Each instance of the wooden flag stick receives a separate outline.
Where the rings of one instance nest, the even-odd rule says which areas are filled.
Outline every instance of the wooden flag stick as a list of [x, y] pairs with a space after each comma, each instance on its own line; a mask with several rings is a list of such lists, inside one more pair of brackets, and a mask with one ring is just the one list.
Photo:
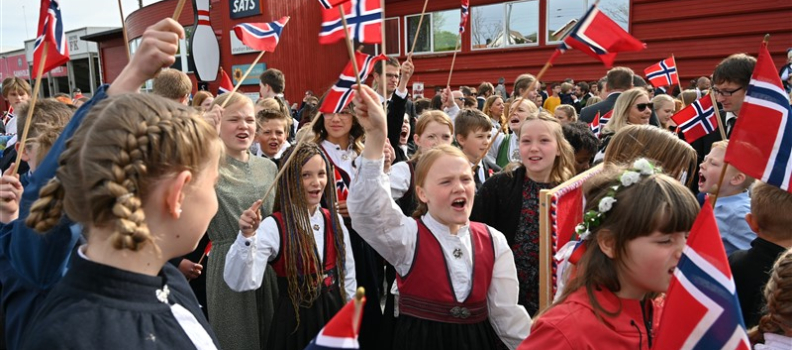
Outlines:
[[179, 21], [179, 17], [182, 11], [186, 1], [184, 0], [178, 0], [178, 2], [173, 15], [172, 18], [173, 20], [177, 22]]
[[718, 126], [722, 140], [727, 140], [726, 129], [725, 131], [726, 125], [725, 120], [721, 119], [720, 112], [718, 108], [717, 101], [714, 94], [714, 90], [710, 89], [709, 95], [711, 99], [715, 115], [717, 120]]
[[362, 287], [358, 287], [355, 294], [354, 301], [355, 310], [353, 318], [353, 326], [354, 334], [358, 335], [363, 309], [363, 298], [365, 295], [365, 289]]
[[456, 42], [456, 44], [451, 64], [449, 72], [449, 74], [446, 86], [450, 87], [451, 80], [457, 54], [459, 50], [461, 41], [461, 35], [462, 34], [458, 35], [458, 39]]
[[[258, 62], [262, 57], [265, 52], [266, 51], [261, 51], [260, 53], [253, 62], [248, 68], [241, 78], [234, 87], [232, 91], [231, 90], [231, 94], [235, 93], [241, 85], [244, 80], [246, 80], [252, 70]], [[226, 99], [225, 99], [221, 105], [221, 108], [225, 108], [226, 104], [232, 99], [228, 98]]]
[[[540, 80], [548, 69], [552, 66], [551, 62], [548, 60], [535, 78], [535, 79], [529, 87], [521, 96], [522, 99], [528, 99], [528, 93], [533, 90], [534, 86], [538, 84]], [[536, 107], [540, 107], [542, 106], [538, 106]]]
[[127, 57], [128, 61], [131, 59], [130, 54], [131, 56], [128, 37], [126, 26], [125, 23], [125, 19], [123, 14], [123, 10], [121, 0], [118, 0], [118, 5], [121, 21], [123, 38], [126, 50]]
[[16, 175], [22, 160], [21, 154], [25, 151], [26, 144], [30, 126], [40, 89], [41, 81], [44, 72], [43, 72], [48, 50], [49, 42], [45, 40], [43, 44], [43, 51], [39, 61], [39, 63], [33, 93], [27, 109], [27, 117], [25, 121], [22, 134], [18, 141], [19, 143], [19, 152], [13, 167], [11, 171], [10, 175]]
[[419, 18], [418, 26], [417, 26], [411, 48], [408, 55], [408, 60], [410, 60], [413, 54], [421, 28], [423, 19], [425, 15], [426, 9], [428, 4], [428, 0], [425, 0], [421, 14]]
[[[382, 35], [381, 50], [382, 50], [381, 54], [387, 55], [386, 46], [386, 30], [385, 26], [384, 13], [383, 14], [383, 21], [381, 27], [381, 37]], [[381, 91], [384, 98], [383, 105], [384, 110], [387, 112], [387, 105], [388, 101], [387, 90], [387, 84], [382, 84]], [[382, 68], [381, 73], [381, 79], [387, 82], [387, 78], [386, 71], [387, 64], [383, 62], [381, 65]], [[385, 6], [385, 0], [380, 1], [381, 8], [384, 12]]]
[[711, 204], [714, 209], [719, 196], [719, 194], [721, 186], [724, 180], [727, 169], [730, 163], [726, 162], [725, 161], [721, 172], [719, 178], [718, 182], [714, 190], [716, 192], [713, 194], [709, 194], [712, 198]]
[[360, 75], [355, 54], [352, 41], [349, 34], [347, 22], [345, 17], [345, 13], [342, 5], [338, 7], [341, 18], [347, 46], [350, 59], [352, 63], [357, 85], [358, 85], [358, 90], [360, 93], [360, 87], [362, 84], [360, 79]]

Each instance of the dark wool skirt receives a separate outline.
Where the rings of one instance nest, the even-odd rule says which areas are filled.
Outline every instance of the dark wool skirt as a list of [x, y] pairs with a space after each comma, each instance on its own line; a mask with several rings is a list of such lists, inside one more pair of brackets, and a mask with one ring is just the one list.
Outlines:
[[495, 350], [505, 348], [488, 320], [473, 324], [462, 324], [439, 322], [422, 319], [406, 315], [400, 313], [393, 336], [393, 350], [484, 350], [491, 349]]
[[267, 349], [290, 350], [303, 350], [327, 323], [344, 305], [338, 285], [336, 282], [328, 287], [323, 287], [318, 297], [310, 307], [299, 307], [299, 326], [288, 292], [288, 283], [286, 278], [278, 277], [279, 297], [275, 307], [275, 313], [270, 331]]

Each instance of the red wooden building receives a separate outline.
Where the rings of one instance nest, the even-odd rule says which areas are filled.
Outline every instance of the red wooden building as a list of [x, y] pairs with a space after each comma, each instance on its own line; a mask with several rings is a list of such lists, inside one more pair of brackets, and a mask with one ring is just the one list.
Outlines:
[[[641, 52], [618, 54], [616, 65], [628, 66], [641, 75], [644, 68], [664, 58], [675, 55], [683, 81], [710, 74], [717, 63], [732, 53], [743, 52], [755, 55], [764, 34], [771, 34], [770, 48], [779, 67], [786, 62], [786, 49], [792, 46], [792, 2], [785, 0], [744, 1], [740, 0], [601, 0], [600, 7], [634, 36], [647, 43], [647, 49]], [[570, 20], [581, 16], [587, 7], [589, 0], [524, 0], [516, 1], [470, 0], [471, 18], [462, 37], [453, 76], [452, 86], [477, 86], [481, 81], [497, 82], [498, 78], [505, 77], [508, 89], [516, 76], [526, 72], [536, 74], [550, 56], [557, 45], [550, 34]], [[237, 23], [271, 21], [286, 15], [292, 16], [275, 53], [265, 53], [263, 60], [267, 67], [280, 68], [287, 75], [286, 98], [297, 103], [306, 89], [321, 93], [334, 83], [348, 59], [344, 44], [318, 45], [321, 11], [317, 0], [256, 0], [260, 14], [236, 19], [231, 18], [231, 8], [252, 0], [211, 0], [211, 23], [220, 40], [221, 64], [230, 75], [233, 66], [252, 63], [257, 53], [231, 54], [231, 27]], [[446, 83], [459, 21], [459, 0], [431, 0], [428, 4], [414, 56], [416, 71], [412, 81], [424, 82], [427, 96]], [[424, 0], [385, 0], [387, 52], [404, 61], [412, 43]], [[602, 64], [579, 52], [567, 51], [545, 75], [544, 81], [559, 81], [569, 77], [589, 81], [602, 77], [607, 70]], [[172, 15], [177, 0], [165, 0], [142, 8], [130, 14], [127, 21], [128, 36], [134, 47], [147, 26]], [[102, 47], [104, 81], [112, 81], [118, 74], [126, 58], [115, 47], [122, 45], [118, 33], [112, 33]], [[188, 3], [178, 21], [187, 27], [194, 22], [193, 12]], [[258, 91], [257, 85], [245, 85], [242, 90], [248, 92]], [[216, 91], [217, 83], [210, 83], [210, 90]]]

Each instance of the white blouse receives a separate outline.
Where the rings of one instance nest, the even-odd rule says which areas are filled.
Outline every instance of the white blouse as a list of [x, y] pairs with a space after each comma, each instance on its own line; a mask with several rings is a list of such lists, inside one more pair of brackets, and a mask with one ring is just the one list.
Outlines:
[[[510, 162], [522, 162], [519, 154], [519, 138], [516, 133], [512, 133], [510, 137], [508, 148], [508, 158]], [[496, 163], [500, 147], [505, 138], [505, 134], [499, 133], [493, 143], [492, 147], [489, 150], [486, 157], [492, 161]]]
[[[415, 252], [418, 226], [415, 220], [404, 215], [401, 210], [389, 196], [391, 187], [388, 178], [383, 172], [383, 160], [363, 159], [355, 180], [351, 187], [347, 203], [354, 229], [403, 276], [410, 270]], [[509, 348], [514, 349], [529, 335], [531, 320], [524, 307], [518, 305], [518, 283], [516, 269], [512, 252], [503, 234], [489, 226], [494, 241], [495, 257], [492, 279], [487, 296], [487, 301], [490, 321], [495, 331]], [[457, 300], [461, 302], [471, 292], [472, 260], [471, 239], [468, 225], [461, 227], [456, 235], [450, 233], [447, 227], [434, 219], [430, 213], [422, 217], [423, 221], [441, 245]], [[464, 259], [454, 258], [453, 253], [457, 248], [463, 251]]]
[[325, 151], [327, 156], [331, 159], [335, 166], [346, 172], [350, 176], [350, 180], [354, 178], [354, 168], [353, 163], [358, 154], [354, 149], [351, 141], [346, 150], [344, 150], [338, 145], [324, 139], [321, 144]]
[[402, 198], [411, 186], [412, 178], [408, 163], [406, 161], [402, 161], [391, 166], [390, 177], [390, 188], [391, 198], [398, 200]]
[[[236, 240], [231, 246], [226, 258], [224, 270], [224, 278], [231, 290], [238, 291], [245, 291], [258, 289], [262, 284], [264, 273], [268, 263], [274, 259], [278, 254], [280, 246], [280, 236], [276, 221], [272, 216], [264, 219], [252, 237], [246, 239], [240, 231]], [[345, 277], [344, 283], [348, 302], [354, 296], [356, 289], [355, 264], [348, 232], [346, 226], [342, 224], [343, 236], [345, 242], [346, 252]], [[311, 226], [319, 229], [313, 231], [320, 262], [324, 264], [325, 229], [324, 216], [321, 210], [316, 209], [310, 218]], [[344, 220], [339, 215], [338, 220]]]

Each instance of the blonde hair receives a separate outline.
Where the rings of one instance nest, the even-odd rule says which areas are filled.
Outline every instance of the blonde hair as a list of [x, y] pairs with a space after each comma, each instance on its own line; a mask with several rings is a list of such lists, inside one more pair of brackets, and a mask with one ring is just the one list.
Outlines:
[[560, 110], [564, 112], [570, 120], [570, 122], [574, 122], [578, 120], [577, 112], [573, 106], [566, 104], [562, 104], [558, 106], [557, 105], [556, 110]]
[[216, 131], [197, 115], [194, 109], [154, 95], [140, 94], [127, 94], [108, 98], [93, 107], [73, 136], [66, 144], [66, 148], [60, 156], [57, 175], [40, 190], [40, 198], [33, 204], [26, 223], [39, 232], [46, 232], [59, 223], [63, 214], [87, 227], [96, 226], [116, 227], [110, 239], [115, 249], [137, 251], [148, 243], [154, 243], [145, 221], [146, 217], [143, 208], [151, 187], [159, 180], [176, 172], [187, 170], [197, 175], [204, 170], [213, 155], [217, 155], [221, 150]]
[[785, 251], [776, 261], [773, 267], [770, 277], [764, 290], [764, 295], [766, 302], [766, 312], [760, 319], [758, 325], [749, 331], [749, 338], [752, 345], [764, 342], [764, 333], [769, 333], [783, 335], [788, 337], [792, 336], [792, 249]]
[[585, 107], [587, 107], [602, 101], [602, 98], [601, 98], [597, 96], [593, 96], [586, 100], [586, 104]]
[[274, 98], [262, 98], [257, 101], [255, 105], [256, 108], [264, 109], [279, 110], [280, 110], [280, 105], [276, 99]]
[[[454, 132], [454, 125], [449, 116], [445, 112], [437, 110], [427, 110], [422, 113], [419, 117], [416, 123], [415, 128], [414, 134], [419, 136], [423, 134], [428, 126], [431, 122], [435, 122], [439, 124], [448, 126], [448, 127], [453, 138]], [[421, 151], [419, 148], [414, 155], [412, 159], [417, 159], [421, 156]]]
[[490, 110], [493, 104], [500, 98], [506, 108], [505, 102], [500, 95], [492, 95], [487, 98], [483, 107], [483, 112], [491, 119], [496, 120], [500, 124], [501, 128], [501, 132], [507, 132], [508, 129], [506, 115], [508, 114], [506, 109], [503, 110], [500, 117], [496, 119], [496, 117], [491, 114]]
[[[663, 104], [670, 103], [676, 113], [676, 103], [674, 99], [670, 96], [665, 94], [660, 94], [654, 96], [651, 101], [653, 104], [653, 110], [656, 111], [660, 110]], [[660, 123], [662, 128], [668, 128], [668, 124], [663, 122], [662, 120], [658, 120]]]
[[[531, 121], [540, 121], [550, 130], [551, 134], [555, 137], [560, 155], [555, 158], [550, 175], [550, 183], [559, 184], [571, 178], [575, 173], [575, 168], [574, 149], [564, 136], [563, 132], [563, 128], [558, 119], [552, 116], [544, 110], [536, 115], [530, 115], [520, 124], [517, 135], [519, 136], [523, 128]], [[521, 164], [516, 167], [507, 167], [506, 171], [511, 173], [517, 168], [525, 165]]]
[[[216, 97], [210, 107], [211, 110], [215, 106], [222, 106], [225, 104], [226, 108], [241, 103], [245, 103], [253, 105], [253, 101], [248, 97], [240, 93], [236, 92], [233, 93], [229, 92], [220, 95]], [[224, 102], [228, 99], [227, 103]]]
[[193, 96], [192, 106], [196, 108], [200, 108], [201, 104], [208, 98], [214, 98], [212, 94], [210, 92], [206, 91], [199, 91]]
[[751, 213], [754, 216], [762, 234], [777, 239], [788, 239], [792, 238], [792, 216], [788, 214], [792, 211], [792, 194], [779, 188], [760, 181], [756, 181], [751, 190]]
[[693, 175], [697, 169], [697, 153], [687, 142], [683, 141], [669, 131], [650, 125], [627, 125], [614, 135], [605, 151], [603, 163], [610, 164], [630, 163], [639, 158], [644, 157], [658, 162], [663, 168], [665, 173], [674, 178], [681, 179], [683, 174], [686, 174], [688, 185], [693, 179]]
[[[727, 168], [733, 172], [731, 173], [737, 174], [741, 173], [745, 176], [745, 180], [740, 186], [740, 190], [746, 190], [755, 182], [755, 178], [749, 176], [735, 167], [729, 164]], [[729, 140], [722, 140], [713, 143], [710, 149], [723, 149], [725, 153], [727, 149], [729, 144]]]
[[[507, 117], [507, 122], [510, 118], [513, 113], [512, 109], [518, 108], [522, 103], [526, 103], [526, 106], [530, 116], [536, 116], [539, 114], [540, 110], [534, 102], [528, 99], [517, 98], [509, 105], [509, 109], [507, 112], [508, 116]], [[519, 131], [522, 128], [518, 128], [515, 132], [518, 137], [519, 135]]]
[[629, 114], [634, 102], [641, 96], [649, 98], [644, 88], [633, 88], [622, 93], [617, 99], [614, 106], [612, 116], [605, 126], [603, 130], [604, 133], [615, 133], [628, 124], [628, 120]]
[[[469, 163], [467, 156], [459, 149], [453, 146], [442, 144], [444, 145], [439, 145], [425, 152], [419, 156], [415, 169], [415, 175], [414, 187], [416, 188], [424, 186], [426, 178], [428, 175], [429, 171], [436, 161], [443, 156], [451, 156], [460, 158]], [[422, 201], [416, 196], [417, 206], [412, 215], [413, 218], [417, 219], [424, 215], [428, 212], [428, 207], [426, 203]], [[472, 176], [472, 168], [466, 166], [466, 169], [469, 169]]]
[[3, 97], [7, 98], [10, 93], [14, 91], [19, 92], [23, 92], [27, 95], [31, 95], [31, 87], [29, 83], [25, 80], [17, 77], [10, 77], [3, 80], [2, 85], [2, 93]]

